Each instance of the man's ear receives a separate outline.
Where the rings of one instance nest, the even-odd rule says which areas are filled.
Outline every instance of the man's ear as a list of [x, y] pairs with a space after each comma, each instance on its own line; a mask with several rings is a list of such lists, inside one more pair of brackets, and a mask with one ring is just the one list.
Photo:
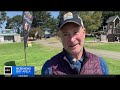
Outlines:
[[82, 27], [83, 31], [83, 33], [86, 33], [86, 28]]
[[86, 32], [86, 28], [83, 27], [83, 31], [84, 37], [85, 39]]

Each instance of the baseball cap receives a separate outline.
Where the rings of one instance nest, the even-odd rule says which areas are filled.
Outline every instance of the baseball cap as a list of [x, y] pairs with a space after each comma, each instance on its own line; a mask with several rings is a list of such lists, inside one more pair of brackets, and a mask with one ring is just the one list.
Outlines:
[[83, 23], [82, 19], [81, 19], [76, 11], [74, 11], [70, 12], [63, 13], [60, 15], [60, 19], [58, 27], [59, 29], [63, 27], [66, 23], [71, 22], [75, 23], [81, 26], [84, 26]]

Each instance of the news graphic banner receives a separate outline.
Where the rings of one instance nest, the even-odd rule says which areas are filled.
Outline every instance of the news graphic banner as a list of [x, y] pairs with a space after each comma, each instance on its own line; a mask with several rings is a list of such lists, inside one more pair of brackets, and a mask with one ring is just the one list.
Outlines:
[[34, 77], [34, 66], [5, 66], [4, 69], [4, 75], [11, 75], [13, 77]]

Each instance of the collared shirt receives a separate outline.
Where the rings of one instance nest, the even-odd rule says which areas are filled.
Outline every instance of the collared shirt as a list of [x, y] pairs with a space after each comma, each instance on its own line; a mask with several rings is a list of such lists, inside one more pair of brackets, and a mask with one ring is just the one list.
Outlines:
[[63, 51], [65, 54], [66, 59], [67, 57], [66, 61], [67, 59], [69, 63], [71, 67], [71, 68], [75, 70], [79, 73], [82, 67], [84, 57], [83, 56], [79, 59], [81, 60], [76, 60], [76, 58], [71, 57], [69, 53], [65, 50], [63, 48]]

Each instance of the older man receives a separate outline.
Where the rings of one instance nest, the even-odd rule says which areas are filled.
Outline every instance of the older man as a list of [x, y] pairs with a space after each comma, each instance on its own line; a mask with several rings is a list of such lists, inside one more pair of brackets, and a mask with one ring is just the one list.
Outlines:
[[77, 13], [78, 12], [65, 12], [64, 14], [63, 12], [60, 18], [59, 25], [59, 36], [63, 45], [63, 51], [60, 53], [54, 56], [49, 60], [46, 61], [42, 68], [42, 70], [41, 74], [44, 75], [77, 75], [107, 75], [108, 73], [108, 69], [107, 65], [103, 59], [91, 53], [87, 52], [86, 51], [84, 47], [85, 31], [86, 31], [82, 20]]

